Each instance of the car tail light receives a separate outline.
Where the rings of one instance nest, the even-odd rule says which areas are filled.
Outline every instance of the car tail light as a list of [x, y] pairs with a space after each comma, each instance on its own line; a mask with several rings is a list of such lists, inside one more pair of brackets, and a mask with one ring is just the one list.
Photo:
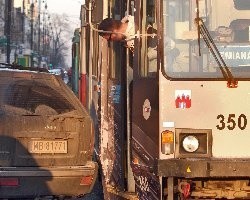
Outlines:
[[93, 180], [93, 176], [86, 176], [82, 177], [82, 179], [80, 181], [80, 185], [91, 185]]
[[18, 186], [19, 184], [18, 178], [0, 178], [0, 186]]
[[165, 154], [169, 154], [173, 153], [174, 136], [174, 133], [172, 131], [166, 130], [162, 132], [161, 135], [161, 139], [162, 153]]

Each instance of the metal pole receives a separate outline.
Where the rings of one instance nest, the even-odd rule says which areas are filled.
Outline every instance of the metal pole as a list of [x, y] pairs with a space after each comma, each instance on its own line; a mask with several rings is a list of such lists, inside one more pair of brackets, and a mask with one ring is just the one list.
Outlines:
[[23, 0], [23, 4], [22, 17], [22, 42], [24, 45], [25, 41], [25, 0]]
[[31, 66], [32, 68], [34, 64], [33, 61], [33, 18], [34, 12], [33, 14], [34, 10], [34, 4], [32, 0], [31, 7], [31, 37], [30, 42], [31, 56]]
[[41, 59], [40, 50], [40, 41], [41, 37], [40, 39], [41, 35], [41, 31], [40, 27], [41, 23], [41, 0], [39, 0], [38, 4], [39, 3], [38, 7], [39, 5], [38, 18], [38, 48], [37, 46], [38, 50], [37, 48], [38, 54], [38, 65], [40, 66]]
[[7, 58], [6, 56], [6, 62], [9, 63], [10, 63], [10, 56], [11, 50], [10, 46], [11, 38], [11, 12], [12, 4], [12, 0], [6, 0], [5, 2], [7, 14], [6, 19], [6, 30], [5, 28], [6, 32], [7, 44], [6, 49], [7, 47], [6, 52], [7, 52], [6, 54]]

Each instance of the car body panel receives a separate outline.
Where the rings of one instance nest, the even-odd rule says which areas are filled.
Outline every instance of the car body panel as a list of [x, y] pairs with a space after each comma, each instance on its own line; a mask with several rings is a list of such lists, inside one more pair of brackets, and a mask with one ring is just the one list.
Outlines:
[[[60, 195], [75, 196], [82, 195], [91, 191], [97, 175], [97, 163], [93, 162], [92, 158], [94, 147], [94, 132], [92, 120], [78, 99], [61, 78], [51, 74], [40, 72], [33, 72], [26, 70], [21, 70], [1, 69], [0, 72], [0, 198], [11, 198], [31, 196], [34, 197], [42, 195]], [[9, 186], [7, 184], [17, 183], [17, 185]]]

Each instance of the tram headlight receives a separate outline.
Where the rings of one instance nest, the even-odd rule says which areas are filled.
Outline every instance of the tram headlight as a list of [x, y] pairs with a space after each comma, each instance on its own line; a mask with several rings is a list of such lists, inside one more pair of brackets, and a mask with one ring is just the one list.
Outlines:
[[212, 130], [210, 129], [200, 129], [180, 128], [176, 128], [175, 131], [175, 157], [178, 158], [196, 158], [198, 157], [203, 158], [207, 158], [212, 156]]
[[196, 151], [199, 147], [199, 143], [198, 139], [194, 136], [193, 135], [189, 135], [185, 137], [184, 136], [182, 143], [182, 147], [183, 145], [184, 150], [191, 153]]

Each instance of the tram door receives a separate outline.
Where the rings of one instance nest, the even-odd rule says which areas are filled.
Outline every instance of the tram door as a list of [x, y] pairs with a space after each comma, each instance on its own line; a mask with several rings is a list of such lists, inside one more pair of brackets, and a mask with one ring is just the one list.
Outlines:
[[[100, 39], [100, 45], [99, 64], [101, 65], [99, 78], [100, 82], [100, 131], [100, 137], [99, 141], [100, 147], [100, 158], [102, 169], [103, 178], [104, 198], [107, 199], [113, 199], [117, 194], [111, 190], [114, 188], [119, 191], [125, 191], [127, 187], [126, 181], [127, 175], [127, 164], [127, 135], [126, 100], [126, 49], [120, 42], [108, 42], [104, 39]], [[108, 16], [119, 20], [123, 18], [125, 13], [124, 8], [125, 2], [121, 1], [113, 1], [109, 3], [115, 13], [113, 13]]]
[[132, 121], [132, 169], [135, 176], [136, 189], [139, 199], [160, 199], [159, 195], [160, 191], [159, 178], [151, 173], [153, 169], [154, 162], [157, 158], [159, 153], [159, 106], [159, 88], [157, 72], [157, 37], [152, 34], [157, 34], [156, 7], [156, 1], [148, 0], [138, 0], [135, 5], [136, 7], [135, 21], [140, 35], [139, 39], [135, 43], [135, 54], [134, 58], [133, 75]]
[[[116, 66], [121, 66], [121, 68], [126, 68], [122, 66], [120, 54], [125, 49], [122, 49], [118, 46], [114, 47], [115, 51], [109, 48], [102, 48], [102, 53], [101, 80], [101, 105], [100, 112], [101, 116], [100, 139], [100, 149], [102, 169], [104, 180], [105, 181], [104, 185], [109, 187], [116, 187], [122, 192], [126, 187], [124, 182], [125, 178], [126, 146], [126, 122], [124, 116], [126, 105], [124, 101], [125, 94], [124, 93], [125, 89], [122, 83], [123, 81], [120, 76], [121, 72], [116, 70], [121, 70]], [[106, 41], [102, 41], [104, 46], [109, 45]]]
[[[119, 42], [109, 42], [99, 36], [96, 30], [101, 20], [108, 17], [119, 20], [123, 18], [125, 14], [127, 0], [107, 0], [103, 1], [103, 5], [97, 4], [93, 5], [91, 0], [86, 0], [82, 13], [83, 16], [81, 36], [82, 52], [81, 50], [82, 60], [82, 75], [85, 79], [81, 79], [84, 87], [82, 95], [84, 101], [91, 115], [95, 125], [95, 151], [96, 157], [100, 165], [100, 170], [102, 177], [104, 195], [104, 199], [120, 199], [120, 196], [128, 195], [127, 191], [134, 192], [134, 180], [129, 160], [130, 160], [129, 142], [130, 140], [128, 133], [129, 116], [127, 110], [129, 106], [128, 73], [128, 68], [130, 79], [132, 78], [131, 69], [132, 61], [127, 58], [133, 55]], [[99, 19], [96, 14], [103, 12], [103, 16]], [[85, 80], [87, 85], [84, 85]], [[86, 95], [84, 97], [84, 91]]]

